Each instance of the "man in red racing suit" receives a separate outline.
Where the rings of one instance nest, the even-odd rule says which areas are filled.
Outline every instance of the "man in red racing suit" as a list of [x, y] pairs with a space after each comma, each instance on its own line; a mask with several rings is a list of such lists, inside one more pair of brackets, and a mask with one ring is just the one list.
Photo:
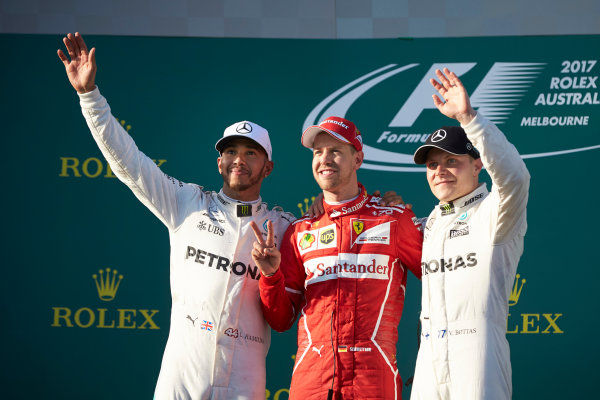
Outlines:
[[[289, 226], [281, 245], [281, 268], [267, 274], [262, 267], [260, 252], [267, 248], [265, 259], [277, 252], [258, 237], [253, 256], [263, 274], [259, 283], [264, 316], [274, 330], [283, 331], [289, 329], [300, 314], [298, 326], [298, 347], [291, 385], [290, 399], [326, 399], [329, 393], [344, 399], [401, 399], [402, 384], [396, 364], [397, 329], [403, 308], [408, 268], [420, 279], [421, 274], [420, 263], [422, 234], [414, 214], [403, 206], [382, 207], [378, 205], [379, 198], [368, 195], [364, 187], [354, 179], [348, 182], [353, 197], [333, 203], [329, 201], [332, 188], [322, 184], [313, 159], [313, 171], [318, 182], [324, 190], [324, 214], [319, 217], [303, 217]], [[335, 125], [326, 122], [334, 119], [354, 128], [351, 122], [341, 118], [331, 117], [317, 126], [339, 140]], [[331, 161], [330, 168], [337, 171], [344, 169]], [[314, 157], [319, 157], [315, 144]]]

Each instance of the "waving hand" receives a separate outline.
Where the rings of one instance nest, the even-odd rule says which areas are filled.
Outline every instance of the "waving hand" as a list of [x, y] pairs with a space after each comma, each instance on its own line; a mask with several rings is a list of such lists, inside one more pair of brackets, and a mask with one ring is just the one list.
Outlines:
[[448, 68], [444, 68], [444, 72], [436, 69], [436, 74], [439, 80], [439, 82], [434, 79], [430, 79], [430, 83], [438, 92], [442, 99], [436, 95], [432, 95], [434, 103], [440, 112], [450, 118], [458, 120], [461, 124], [466, 125], [475, 117], [476, 112], [471, 106], [468, 94], [462, 83], [456, 74], [448, 70]]
[[92, 91], [95, 87], [95, 77], [97, 68], [95, 58], [95, 47], [89, 51], [81, 35], [77, 31], [74, 35], [70, 33], [62, 39], [69, 55], [70, 61], [60, 48], [57, 53], [64, 65], [70, 82], [74, 88], [79, 93], [84, 93]]

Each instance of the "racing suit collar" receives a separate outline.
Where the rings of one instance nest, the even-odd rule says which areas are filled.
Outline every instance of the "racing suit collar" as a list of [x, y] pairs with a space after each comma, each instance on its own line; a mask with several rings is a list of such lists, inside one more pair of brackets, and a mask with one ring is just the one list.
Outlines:
[[440, 210], [441, 217], [442, 216], [450, 215], [458, 213], [461, 209], [469, 207], [477, 203], [485, 198], [488, 192], [487, 188], [485, 183], [480, 183], [478, 187], [475, 190], [464, 196], [454, 200], [448, 203], [438, 205], [438, 209]]
[[[239, 217], [249, 217], [257, 214], [266, 208], [266, 204], [263, 203], [261, 197], [254, 201], [250, 202], [245, 202], [233, 199], [224, 194], [222, 188], [217, 194], [217, 198], [221, 207], [227, 210], [233, 214]], [[241, 207], [246, 206], [248, 207]]]
[[354, 213], [360, 210], [366, 203], [369, 197], [364, 186], [360, 183], [358, 183], [360, 191], [358, 197], [351, 201], [341, 204], [328, 204], [327, 202], [323, 201], [324, 208], [330, 219], [333, 219], [342, 216]]

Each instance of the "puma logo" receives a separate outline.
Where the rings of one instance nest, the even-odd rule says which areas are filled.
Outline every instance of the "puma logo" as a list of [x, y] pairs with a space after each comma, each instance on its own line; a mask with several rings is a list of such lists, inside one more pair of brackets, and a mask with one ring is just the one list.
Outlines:
[[190, 320], [193, 324], [195, 328], [195, 322], [198, 318], [198, 317], [194, 319], [191, 319], [193, 318], [189, 315], [188, 314], [186, 318]]
[[323, 344], [321, 347], [317, 349], [314, 345], [312, 348], [312, 350], [318, 353], [320, 357], [322, 356], [321, 353], [321, 351], [324, 346]]

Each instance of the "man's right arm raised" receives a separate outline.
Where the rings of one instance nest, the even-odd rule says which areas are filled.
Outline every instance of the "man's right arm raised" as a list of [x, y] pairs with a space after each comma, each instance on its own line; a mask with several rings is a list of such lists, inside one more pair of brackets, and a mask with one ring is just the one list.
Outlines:
[[174, 228], [177, 224], [177, 209], [176, 192], [181, 183], [163, 173], [153, 161], [139, 150], [133, 140], [113, 115], [106, 100], [100, 93], [95, 84], [95, 77], [97, 68], [95, 58], [95, 47], [88, 51], [83, 39], [79, 33], [73, 35], [69, 33], [63, 40], [69, 55], [69, 59], [60, 49], [57, 54], [65, 66], [66, 72], [70, 82], [79, 95], [83, 114], [94, 138], [100, 149], [116, 176], [130, 188], [138, 199], [144, 203], [168, 228]]

